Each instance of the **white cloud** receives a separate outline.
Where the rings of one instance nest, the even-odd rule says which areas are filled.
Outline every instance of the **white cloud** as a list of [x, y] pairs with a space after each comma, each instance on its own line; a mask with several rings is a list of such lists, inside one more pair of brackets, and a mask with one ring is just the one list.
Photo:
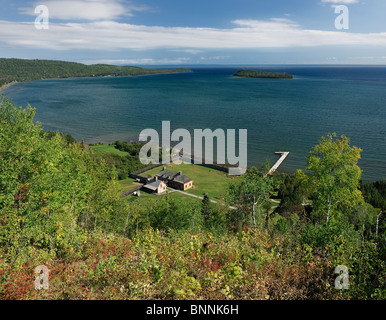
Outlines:
[[135, 25], [110, 21], [102, 21], [83, 23], [50, 23], [50, 30], [36, 30], [33, 23], [24, 23], [0, 21], [0, 45], [7, 45], [17, 48], [30, 48], [58, 50], [71, 50], [75, 49], [98, 50], [106, 51], [111, 50], [117, 51], [126, 49], [137, 50], [160, 49], [179, 50], [232, 49], [277, 48], [300, 47], [311, 47], [337, 45], [346, 46], [350, 45], [375, 46], [386, 46], [386, 32], [378, 33], [356, 33], [336, 31], [306, 30], [290, 20], [282, 19], [272, 19], [267, 21], [257, 20], [233, 20], [235, 27], [226, 29], [212, 28], [168, 27]]
[[194, 49], [171, 49], [173, 50], [168, 50], [172, 52], [187, 53], [195, 55], [203, 52], [202, 50]]
[[132, 7], [125, 5], [119, 0], [49, 0], [42, 2], [35, 2], [33, 7], [25, 8], [20, 8], [19, 10], [22, 14], [35, 15], [34, 8], [40, 3], [48, 7], [50, 19], [67, 20], [111, 20], [123, 16], [128, 16], [132, 15], [131, 11], [136, 10], [141, 10], [141, 7]]
[[342, 4], [352, 4], [357, 3], [360, 1], [358, 0], [322, 0], [323, 3], [327, 3]]
[[231, 58], [231, 56], [211, 56], [207, 57], [200, 57], [201, 62], [202, 61], [207, 60], [222, 60]]

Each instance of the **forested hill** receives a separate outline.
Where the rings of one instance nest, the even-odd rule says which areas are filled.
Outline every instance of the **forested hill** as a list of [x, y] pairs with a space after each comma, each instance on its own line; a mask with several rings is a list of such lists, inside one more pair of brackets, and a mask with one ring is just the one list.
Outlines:
[[190, 72], [191, 70], [183, 68], [171, 69], [152, 69], [130, 66], [118, 66], [102, 64], [86, 65], [80, 63], [60, 61], [50, 60], [36, 60], [14, 59], [0, 58], [0, 87], [9, 83], [37, 80], [59, 78], [82, 77], [118, 76], [131, 76], [155, 74], [182, 72]]
[[291, 74], [287, 73], [269, 72], [265, 72], [252, 70], [242, 69], [233, 74], [234, 76], [248, 78], [265, 78], [284, 79], [292, 79], [294, 76]]

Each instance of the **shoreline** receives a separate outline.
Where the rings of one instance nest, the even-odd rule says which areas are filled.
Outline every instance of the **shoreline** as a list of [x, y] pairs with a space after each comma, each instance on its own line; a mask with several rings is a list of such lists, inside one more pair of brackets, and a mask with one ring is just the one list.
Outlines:
[[16, 81], [14, 81], [9, 83], [8, 83], [1, 86], [0, 88], [0, 92], [1, 92], [6, 89], [15, 84], [20, 83]]
[[95, 76], [65, 77], [55, 78], [39, 79], [23, 81], [19, 82], [20, 81], [14, 81], [10, 83], [5, 84], [0, 87], [0, 92], [1, 92], [6, 89], [15, 84], [20, 83], [26, 82], [41, 81], [57, 80], [76, 79], [86, 79], [91, 78], [89, 79], [102, 78], [115, 78], [130, 77], [151, 76], [158, 75], [173, 74], [190, 73], [194, 72], [192, 70], [186, 71], [179, 71], [173, 72], [171, 69], [170, 72], [158, 73], [141, 74], [131, 75], [117, 75]]

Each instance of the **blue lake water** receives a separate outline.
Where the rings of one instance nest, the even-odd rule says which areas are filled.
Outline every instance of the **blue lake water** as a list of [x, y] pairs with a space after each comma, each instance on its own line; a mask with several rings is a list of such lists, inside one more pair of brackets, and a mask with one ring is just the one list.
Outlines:
[[274, 155], [274, 151], [289, 151], [290, 155], [279, 169], [292, 172], [306, 167], [306, 156], [322, 136], [334, 132], [348, 136], [354, 145], [363, 149], [362, 158], [359, 163], [365, 180], [375, 180], [386, 178], [386, 67], [266, 66], [248, 68], [278, 72], [288, 72], [295, 75], [295, 79], [254, 79], [238, 78], [231, 76], [240, 66], [230, 67], [192, 67], [193, 73], [170, 74], [149, 76], [48, 80], [22, 83], [9, 87], [1, 93], [18, 105], [25, 106], [29, 104], [37, 109], [35, 120], [40, 121], [45, 129], [69, 133], [79, 140], [83, 138], [87, 142], [112, 142], [116, 140], [137, 140], [140, 132], [147, 127], [161, 131], [161, 121], [170, 121], [172, 130], [179, 128], [194, 129], [248, 129], [248, 165], [261, 165], [268, 157], [272, 164], [278, 157]]

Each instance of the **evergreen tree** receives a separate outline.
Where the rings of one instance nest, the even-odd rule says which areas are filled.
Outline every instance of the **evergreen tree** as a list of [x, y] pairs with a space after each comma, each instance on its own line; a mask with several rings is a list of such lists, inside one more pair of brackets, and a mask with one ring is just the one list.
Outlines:
[[81, 146], [82, 150], [85, 150], [86, 148], [83, 138], [81, 140]]
[[211, 211], [212, 211], [211, 207], [211, 203], [207, 193], [205, 193], [203, 198], [202, 201], [201, 211], [205, 226], [208, 226], [211, 216]]

